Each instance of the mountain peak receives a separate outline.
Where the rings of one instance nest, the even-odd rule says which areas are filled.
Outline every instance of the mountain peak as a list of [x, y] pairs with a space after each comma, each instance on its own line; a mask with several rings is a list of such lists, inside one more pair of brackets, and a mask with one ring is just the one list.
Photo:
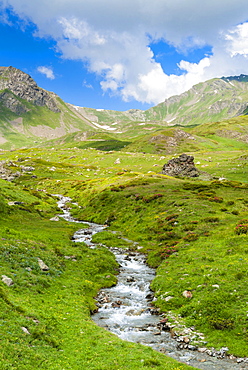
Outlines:
[[233, 81], [244, 82], [248, 82], [248, 75], [242, 74], [238, 75], [240, 76], [234, 76], [224, 77], [220, 78], [225, 81]]
[[18, 113], [27, 111], [27, 107], [20, 102], [16, 97], [20, 98], [29, 102], [31, 102], [35, 105], [40, 106], [47, 106], [51, 111], [56, 112], [60, 111], [51, 93], [44, 90], [38, 86], [31, 76], [16, 68], [11, 66], [7, 67], [0, 67], [0, 96], [1, 100], [6, 107], [15, 113], [20, 114]]

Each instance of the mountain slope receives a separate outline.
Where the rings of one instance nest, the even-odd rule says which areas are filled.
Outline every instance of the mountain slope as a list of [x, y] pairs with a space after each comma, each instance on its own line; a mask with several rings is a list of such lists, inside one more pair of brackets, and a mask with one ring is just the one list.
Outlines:
[[[248, 76], [243, 75], [219, 79], [213, 79], [194, 86], [183, 94], [171, 97], [160, 104], [145, 111], [134, 109], [123, 112], [108, 110], [78, 107], [64, 102], [55, 94], [39, 87], [29, 75], [13, 67], [0, 67], [0, 146], [7, 149], [25, 146], [31, 146], [59, 138], [68, 143], [71, 137], [72, 144], [76, 141], [85, 141], [89, 138], [90, 142], [95, 141], [104, 141], [105, 137], [91, 138], [96, 134], [100, 135], [106, 133], [112, 137], [107, 145], [103, 144], [105, 148], [116, 147], [112, 140], [117, 140], [117, 148], [130, 144], [130, 150], [133, 150], [131, 142], [141, 139], [139, 144], [133, 146], [142, 149], [142, 141], [146, 141], [145, 137], [151, 136], [149, 150], [173, 152], [176, 147], [167, 149], [168, 145], [173, 147], [173, 140], [179, 138], [181, 143], [181, 132], [173, 130], [169, 142], [159, 134], [152, 135], [159, 130], [163, 130], [171, 126], [196, 126], [200, 124], [225, 120], [238, 116], [247, 112], [248, 108]], [[185, 141], [193, 143], [192, 149], [196, 150], [198, 146], [190, 138]], [[238, 136], [234, 133], [234, 140], [247, 141]], [[94, 144], [97, 148], [103, 145]], [[168, 137], [168, 132], [164, 135]]]
[[11, 67], [0, 67], [0, 143], [2, 147], [8, 148], [33, 145], [36, 140], [42, 141], [62, 136], [69, 133], [80, 131], [84, 131], [86, 136], [88, 131], [96, 131], [89, 120], [79, 115], [65, 103], [55, 94], [40, 88], [30, 76], [15, 68]]
[[214, 121], [218, 121], [241, 115], [246, 110], [248, 103], [248, 77], [244, 75], [225, 78], [217, 78], [195, 85], [189, 90], [182, 94], [170, 97], [160, 104], [145, 111], [139, 110], [130, 110], [125, 112], [121, 112], [84, 108], [84, 112], [93, 120], [99, 124], [108, 123], [121, 130], [126, 129], [126, 122], [130, 121], [143, 122], [160, 123], [172, 125], [196, 125], [207, 122]]

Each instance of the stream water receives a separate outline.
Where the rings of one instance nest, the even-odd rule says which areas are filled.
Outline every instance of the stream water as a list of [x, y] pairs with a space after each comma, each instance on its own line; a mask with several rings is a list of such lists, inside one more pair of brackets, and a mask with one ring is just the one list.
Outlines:
[[[144, 344], [173, 358], [181, 362], [186, 363], [196, 368], [206, 370], [239, 370], [248, 369], [248, 364], [247, 359], [236, 359], [232, 360], [225, 356], [225, 350], [219, 353], [215, 351], [210, 351], [212, 356], [204, 352], [202, 353], [192, 346], [196, 350], [183, 349], [179, 349], [179, 342], [173, 338], [168, 330], [164, 330], [161, 324], [162, 316], [158, 315], [152, 304], [153, 295], [149, 288], [151, 282], [155, 275], [155, 270], [150, 268], [146, 263], [145, 256], [136, 252], [131, 251], [118, 248], [110, 248], [120, 266], [117, 285], [111, 288], [102, 289], [99, 293], [97, 299], [99, 309], [92, 317], [96, 324], [112, 332], [122, 339], [133, 342]], [[74, 234], [73, 239], [76, 242], [85, 242], [91, 249], [96, 247], [92, 241], [93, 235], [104, 230], [106, 226], [88, 222], [82, 222], [89, 227], [85, 229], [80, 229]], [[81, 223], [70, 216], [70, 212], [66, 205], [70, 198], [59, 196], [58, 206], [64, 213], [59, 216], [70, 222]]]

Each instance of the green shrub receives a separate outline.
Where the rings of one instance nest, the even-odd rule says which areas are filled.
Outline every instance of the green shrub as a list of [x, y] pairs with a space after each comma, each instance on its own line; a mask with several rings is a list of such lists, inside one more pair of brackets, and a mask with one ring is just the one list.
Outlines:
[[239, 235], [242, 234], [247, 234], [248, 232], [248, 220], [241, 220], [237, 226], [235, 228], [235, 233]]

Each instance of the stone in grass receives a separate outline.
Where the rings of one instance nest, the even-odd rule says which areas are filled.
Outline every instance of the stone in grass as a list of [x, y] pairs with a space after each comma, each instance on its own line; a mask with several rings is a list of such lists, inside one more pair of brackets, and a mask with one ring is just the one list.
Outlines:
[[14, 284], [13, 280], [5, 275], [2, 275], [2, 282], [8, 286], [10, 286]]
[[21, 327], [22, 331], [26, 334], [29, 334], [30, 336], [30, 333], [26, 327]]
[[193, 295], [192, 295], [191, 291], [186, 290], [181, 294], [186, 298], [192, 298]]
[[53, 216], [55, 217], [50, 218], [50, 221], [60, 221], [60, 218], [57, 216]]
[[42, 271], [48, 271], [49, 269], [49, 267], [39, 258], [38, 257], [38, 262], [39, 266]]
[[178, 158], [174, 158], [168, 161], [168, 163], [164, 165], [161, 173], [167, 175], [171, 176], [175, 176], [184, 177], [184, 176], [189, 177], [197, 177], [199, 176], [199, 172], [197, 168], [195, 167], [194, 162], [194, 158], [193, 156], [189, 156], [186, 154], [181, 154]]
[[175, 297], [171, 296], [167, 296], [165, 299], [166, 303], [167, 302]]

